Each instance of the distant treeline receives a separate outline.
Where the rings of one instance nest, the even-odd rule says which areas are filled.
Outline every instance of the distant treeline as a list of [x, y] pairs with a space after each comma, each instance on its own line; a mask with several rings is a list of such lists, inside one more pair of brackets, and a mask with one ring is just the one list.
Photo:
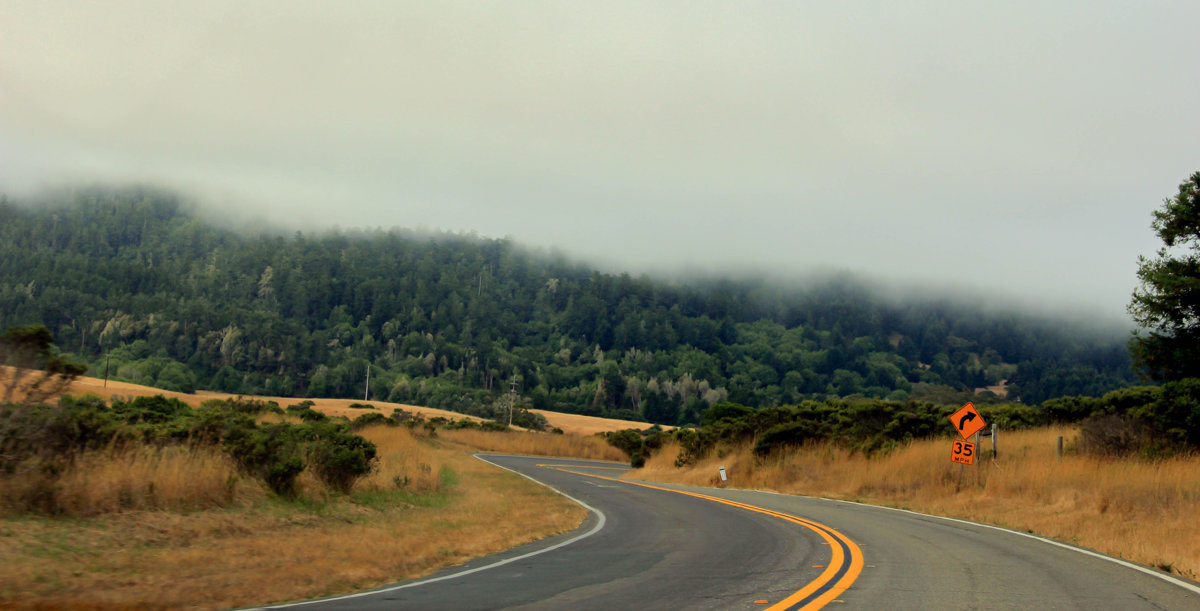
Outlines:
[[1096, 396], [1135, 383], [1123, 335], [1081, 332], [1073, 324], [1014, 313], [999, 313], [941, 300], [890, 300], [844, 277], [790, 289], [755, 280], [720, 280], [687, 284], [599, 272], [560, 257], [533, 253], [506, 240], [400, 230], [332, 231], [319, 234], [239, 233], [203, 221], [172, 195], [146, 189], [77, 191], [36, 203], [0, 199], [0, 328], [44, 323], [61, 349], [90, 364], [90, 373], [180, 391], [203, 389], [274, 396], [363, 398], [370, 367], [370, 399], [405, 402], [483, 414], [506, 408], [511, 397], [519, 406], [674, 424], [696, 422], [709, 407], [725, 401], [764, 407], [846, 398], [956, 402], [1007, 379], [1007, 400], [1031, 404], [1067, 395]]

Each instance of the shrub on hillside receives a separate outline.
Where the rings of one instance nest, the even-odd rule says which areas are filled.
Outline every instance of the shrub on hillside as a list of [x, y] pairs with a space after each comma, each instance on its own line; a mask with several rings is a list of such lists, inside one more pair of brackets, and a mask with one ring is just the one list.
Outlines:
[[310, 409], [315, 406], [315, 402], [309, 400], [305, 400], [295, 404], [288, 405], [285, 409], [285, 413], [296, 415]]
[[368, 427], [377, 425], [392, 426], [399, 426], [399, 422], [394, 419], [387, 417], [380, 413], [376, 412], [362, 415], [354, 419], [351, 423], [351, 430], [358, 431]]
[[357, 480], [370, 473], [376, 461], [377, 447], [372, 442], [352, 433], [347, 425], [340, 423], [318, 423], [305, 426], [301, 432], [306, 441], [305, 452], [308, 463], [320, 479], [329, 486], [343, 492], [348, 492]]
[[115, 416], [128, 424], [162, 424], [191, 413], [191, 409], [187, 404], [176, 398], [169, 398], [162, 395], [157, 395], [149, 397], [137, 397], [127, 401], [113, 399], [110, 409]]
[[287, 413], [275, 402], [238, 396], [234, 398], [220, 399], [211, 399], [202, 403], [200, 407], [209, 407], [220, 408], [232, 412], [256, 416], [265, 413], [277, 413], [282, 414]]
[[[57, 406], [0, 404], [0, 475], [33, 470], [50, 475], [43, 483], [53, 488], [53, 477], [82, 452], [105, 447], [123, 449], [149, 444], [159, 447], [187, 444], [219, 447], [232, 458], [240, 470], [263, 481], [277, 494], [294, 493], [296, 477], [307, 468], [333, 489], [348, 492], [359, 478], [370, 472], [376, 461], [376, 446], [353, 433], [348, 423], [330, 421], [309, 406], [301, 406], [292, 413], [319, 415], [300, 425], [285, 423], [258, 425], [254, 415], [278, 408], [269, 402], [241, 399], [209, 401], [194, 410], [182, 402], [161, 396], [114, 400], [111, 408], [96, 396], [64, 397]], [[374, 421], [395, 422], [376, 413], [364, 416]]]
[[811, 421], [804, 420], [777, 425], [763, 432], [755, 443], [753, 450], [755, 454], [761, 457], [766, 456], [783, 447], [800, 445], [807, 441], [818, 438], [819, 428]]
[[258, 427], [252, 426], [235, 427], [228, 430], [223, 440], [223, 446], [243, 470], [264, 480], [273, 491], [282, 495], [293, 494], [295, 481], [306, 465], [300, 451], [300, 437], [297, 433], [298, 427], [285, 423], [280, 423]]
[[328, 416], [322, 412], [317, 411], [309, 408], [292, 412], [304, 422], [321, 422], [329, 420]]

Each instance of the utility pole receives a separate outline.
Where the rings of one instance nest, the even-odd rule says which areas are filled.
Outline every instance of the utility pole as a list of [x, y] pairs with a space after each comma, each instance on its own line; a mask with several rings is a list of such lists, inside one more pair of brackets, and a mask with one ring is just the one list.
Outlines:
[[515, 389], [517, 383], [515, 379], [510, 379], [509, 402], [509, 417], [508, 426], [512, 426], [514, 408], [515, 406]]
[[366, 381], [364, 393], [364, 402], [368, 400], [369, 392], [370, 370], [370, 365], [368, 364], [366, 369]]

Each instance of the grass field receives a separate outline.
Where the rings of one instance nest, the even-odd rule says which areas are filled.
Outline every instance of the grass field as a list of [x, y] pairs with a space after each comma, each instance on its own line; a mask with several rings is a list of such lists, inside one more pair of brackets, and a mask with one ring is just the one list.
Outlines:
[[[405, 427], [372, 427], [360, 433], [379, 446], [379, 467], [345, 495], [331, 490], [306, 472], [300, 475], [296, 499], [275, 498], [258, 480], [243, 476], [225, 454], [210, 448], [178, 446], [95, 449], [78, 457], [64, 473], [45, 474], [34, 470], [0, 479], [0, 608], [32, 609], [225, 608], [307, 598], [359, 590], [414, 577], [577, 527], [585, 510], [540, 486], [470, 457], [470, 452], [481, 451], [618, 460], [626, 457], [592, 433], [625, 428], [629, 423], [545, 412], [548, 420], [566, 434], [412, 429]], [[231, 396], [219, 393], [180, 394], [119, 382], [80, 378], [67, 390], [73, 394], [95, 394], [106, 399], [164, 394], [194, 405]], [[353, 400], [314, 400], [314, 408], [330, 415], [353, 418], [371, 411], [349, 407]], [[397, 408], [431, 417], [469, 418], [461, 414], [407, 405], [367, 401], [385, 415]], [[5, 499], [28, 498], [32, 489], [54, 513], [38, 514], [5, 503]], [[301, 399], [263, 397], [285, 406]]]
[[729, 477], [728, 486], [857, 501], [977, 521], [1035, 533], [1169, 571], [1196, 581], [1200, 575], [1200, 456], [1192, 455], [1157, 461], [1087, 457], [1068, 452], [1061, 460], [1056, 455], [1056, 437], [1064, 436], [1070, 449], [1077, 432], [1071, 429], [1049, 428], [1003, 434], [999, 439], [997, 460], [981, 460], [972, 468], [950, 463], [950, 439], [915, 442], [885, 456], [870, 458], [826, 444], [809, 445], [759, 460], [747, 446], [735, 447], [682, 470], [673, 466], [678, 447], [667, 445], [633, 476], [639, 479], [710, 486], [720, 485], [718, 467], [725, 466]]
[[622, 462], [628, 463], [627, 456], [621, 451], [607, 443], [603, 438], [593, 435], [563, 434], [564, 435], [526, 432], [495, 433], [478, 430], [463, 429], [442, 431], [438, 434], [447, 441], [452, 441], [472, 450], [500, 453], [565, 457]]
[[[409, 578], [575, 528], [585, 516], [584, 510], [545, 488], [472, 458], [459, 444], [413, 432], [404, 427], [376, 427], [362, 432], [380, 448], [380, 468], [343, 497], [303, 474], [297, 500], [281, 500], [268, 494], [257, 482], [241, 478], [222, 455], [208, 451], [179, 448], [98, 451], [82, 457], [61, 481], [63, 515], [6, 514], [0, 522], [0, 608], [32, 609], [225, 608], [351, 592]], [[24, 485], [9, 477], [0, 486]]]

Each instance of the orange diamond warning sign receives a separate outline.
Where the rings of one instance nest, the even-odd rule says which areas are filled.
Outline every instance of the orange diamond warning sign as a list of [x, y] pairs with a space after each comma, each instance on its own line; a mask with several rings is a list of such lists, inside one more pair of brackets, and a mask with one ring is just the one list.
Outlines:
[[967, 439], [972, 435], [984, 428], [986, 424], [970, 401], [959, 410], [950, 416], [950, 420], [962, 438]]

